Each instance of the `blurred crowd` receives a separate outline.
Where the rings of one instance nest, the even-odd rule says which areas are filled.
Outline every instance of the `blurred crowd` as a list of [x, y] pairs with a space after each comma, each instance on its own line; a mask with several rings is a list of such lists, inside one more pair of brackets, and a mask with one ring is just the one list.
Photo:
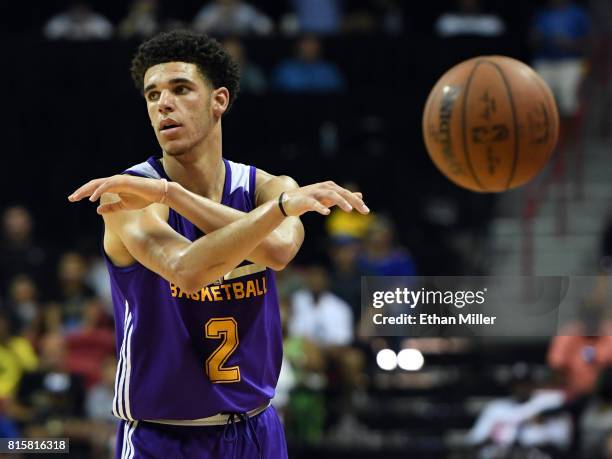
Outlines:
[[520, 362], [510, 366], [510, 373], [507, 378], [508, 395], [490, 400], [480, 407], [476, 422], [468, 434], [467, 439], [478, 458], [526, 458], [530, 457], [580, 459], [607, 459], [612, 457], [612, 320], [609, 312], [609, 298], [602, 298], [596, 290], [581, 304], [576, 318], [564, 326], [550, 342], [546, 356], [546, 368], [538, 373], [533, 367]]
[[[364, 0], [347, 2], [340, 0], [292, 0], [286, 3], [286, 10], [273, 18], [255, 3], [239, 0], [212, 0], [203, 4], [190, 20], [173, 18], [163, 14], [161, 0], [134, 0], [127, 5], [123, 18], [115, 25], [101, 13], [95, 11], [89, 2], [80, 0], [73, 2], [71, 7], [49, 18], [42, 31], [44, 36], [51, 40], [101, 40], [114, 38], [142, 40], [160, 31], [178, 28], [188, 28], [213, 35], [225, 41], [226, 48], [241, 64], [243, 74], [242, 87], [243, 92], [262, 93], [268, 88], [288, 92], [338, 92], [346, 89], [345, 78], [336, 63], [324, 58], [323, 38], [341, 34], [380, 33], [391, 36], [401, 35], [407, 26], [408, 15], [402, 3], [396, 0]], [[570, 0], [548, 0], [533, 16], [529, 29], [529, 41], [534, 67], [553, 89], [563, 115], [573, 115], [579, 110], [579, 86], [587, 70], [586, 58], [591, 31], [590, 20], [585, 8]], [[454, 6], [442, 12], [434, 23], [432, 33], [442, 38], [466, 36], [487, 38], [503, 36], [508, 30], [503, 17], [493, 9], [485, 9], [482, 0], [454, 0]], [[278, 35], [296, 39], [294, 56], [281, 60], [268, 76], [257, 63], [250, 59], [241, 40], [249, 37]]]
[[203, 3], [199, 10], [193, 10], [191, 19], [180, 19], [164, 15], [162, 2], [158, 0], [134, 0], [127, 5], [124, 17], [115, 25], [102, 14], [95, 11], [89, 2], [81, 0], [73, 2], [71, 7], [50, 18], [44, 27], [43, 34], [50, 39], [69, 39], [73, 40], [108, 39], [116, 36], [124, 39], [148, 37], [157, 32], [179, 27], [187, 28], [217, 36], [268, 36], [274, 34], [292, 35], [310, 33], [321, 35], [332, 35], [348, 32], [368, 32], [379, 31], [389, 34], [400, 34], [403, 29], [403, 10], [398, 0], [363, 0], [348, 2], [341, 0], [289, 0], [277, 18], [272, 17], [255, 3], [239, 0], [213, 0]]
[[[347, 2], [340, 0], [291, 0], [273, 17], [255, 2], [236, 0], [212, 0], [203, 3], [190, 20], [169, 17], [160, 0], [135, 0], [127, 4], [123, 19], [114, 24], [103, 14], [94, 10], [90, 2], [78, 0], [67, 9], [59, 12], [48, 19], [42, 30], [44, 36], [51, 40], [102, 40], [114, 38], [142, 40], [160, 31], [178, 28], [188, 28], [213, 35], [225, 41], [226, 48], [242, 65], [242, 92], [261, 94], [268, 89], [290, 92], [339, 92], [346, 89], [345, 78], [337, 64], [325, 58], [323, 39], [339, 35], [376, 33], [392, 36], [401, 35], [415, 18], [410, 18], [405, 6], [397, 0], [364, 0]], [[570, 0], [549, 0], [531, 18], [529, 41], [534, 67], [553, 89], [563, 115], [573, 115], [579, 110], [579, 86], [587, 70], [586, 58], [591, 30], [589, 17], [585, 8]], [[508, 33], [508, 28], [503, 17], [492, 8], [486, 9], [483, 0], [457, 0], [447, 3], [453, 6], [441, 12], [433, 25], [432, 33], [444, 39], [465, 36], [498, 37]], [[249, 58], [242, 40], [249, 37], [271, 35], [287, 37], [296, 41], [294, 55], [281, 60], [267, 75], [255, 60]]]

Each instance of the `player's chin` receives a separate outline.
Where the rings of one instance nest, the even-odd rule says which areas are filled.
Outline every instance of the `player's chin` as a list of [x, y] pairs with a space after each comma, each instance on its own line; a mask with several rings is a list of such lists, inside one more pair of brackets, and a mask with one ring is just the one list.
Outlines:
[[180, 156], [188, 152], [189, 148], [180, 142], [175, 142], [169, 141], [171, 142], [166, 142], [162, 144], [162, 149], [163, 147], [164, 152], [170, 156], [174, 156], [175, 157]]

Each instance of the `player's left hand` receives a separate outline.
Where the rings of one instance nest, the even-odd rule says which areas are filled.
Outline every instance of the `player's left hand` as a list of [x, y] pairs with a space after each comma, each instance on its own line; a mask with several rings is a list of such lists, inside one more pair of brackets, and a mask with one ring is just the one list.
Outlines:
[[126, 175], [114, 175], [116, 176], [100, 178], [92, 180], [79, 188], [68, 197], [69, 201], [74, 202], [79, 201], [87, 197], [93, 202], [98, 200], [105, 193], [114, 193], [119, 196], [119, 200], [113, 202], [101, 204], [97, 209], [98, 214], [108, 213], [123, 210], [134, 210], [143, 208], [153, 203], [158, 202], [164, 197], [164, 189], [165, 185], [162, 180], [151, 179]]

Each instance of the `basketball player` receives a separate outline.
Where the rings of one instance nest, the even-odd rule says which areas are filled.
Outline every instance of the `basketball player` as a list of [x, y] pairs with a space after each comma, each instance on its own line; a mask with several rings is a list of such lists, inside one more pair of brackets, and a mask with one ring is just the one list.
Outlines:
[[301, 188], [287, 176], [273, 176], [259, 169], [222, 158], [221, 119], [235, 98], [238, 88], [238, 68], [213, 38], [177, 31], [157, 35], [140, 46], [132, 64], [132, 75], [145, 98], [148, 114], [163, 153], [161, 158], [152, 157], [114, 177], [92, 180], [69, 196], [70, 201], [101, 199], [98, 210], [105, 222], [104, 247], [112, 285], [119, 362], [116, 376], [113, 412], [121, 421], [117, 441], [116, 458], [287, 458], [283, 429], [271, 403], [282, 359], [281, 326], [273, 270], [281, 269], [296, 255], [305, 235], [298, 216], [311, 210], [326, 215], [334, 204], [347, 211], [369, 212], [360, 196], [327, 181]]

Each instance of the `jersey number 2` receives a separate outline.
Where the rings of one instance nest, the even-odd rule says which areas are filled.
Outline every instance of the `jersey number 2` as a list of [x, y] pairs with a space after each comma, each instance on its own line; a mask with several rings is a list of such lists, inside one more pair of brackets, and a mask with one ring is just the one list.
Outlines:
[[213, 318], [208, 321], [205, 326], [205, 337], [211, 339], [222, 339], [221, 344], [217, 347], [206, 361], [206, 373], [212, 383], [230, 383], [240, 381], [240, 370], [238, 366], [228, 367], [223, 366], [237, 347], [239, 343], [237, 324], [234, 318], [227, 317], [225, 318]]

